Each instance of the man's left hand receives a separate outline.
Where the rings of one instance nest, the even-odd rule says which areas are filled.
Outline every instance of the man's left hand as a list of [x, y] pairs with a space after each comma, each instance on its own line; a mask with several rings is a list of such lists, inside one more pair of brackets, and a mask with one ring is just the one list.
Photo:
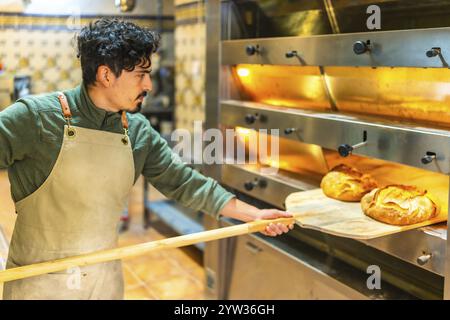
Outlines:
[[[274, 237], [286, 233], [294, 228], [294, 224], [287, 225], [280, 223], [270, 223], [261, 233], [265, 235]], [[255, 220], [275, 219], [280, 218], [288, 218], [293, 216], [287, 212], [274, 209], [262, 209], [257, 212], [257, 216]]]
[[[228, 217], [236, 219], [241, 221], [248, 222], [258, 220], [268, 219], [287, 218], [292, 217], [292, 215], [284, 211], [279, 210], [275, 209], [259, 209], [235, 198], [233, 198], [226, 204], [219, 214]], [[261, 233], [268, 236], [275, 236], [283, 234], [294, 228], [295, 225], [291, 224], [287, 226], [281, 223], [270, 223]]]

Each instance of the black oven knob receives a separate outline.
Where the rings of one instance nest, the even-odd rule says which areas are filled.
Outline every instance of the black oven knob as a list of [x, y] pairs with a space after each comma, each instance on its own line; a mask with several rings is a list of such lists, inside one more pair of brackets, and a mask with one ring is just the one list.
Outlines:
[[256, 45], [247, 45], [246, 48], [246, 54], [249, 56], [256, 55], [254, 54], [259, 53], [259, 47], [258, 45], [254, 46]]
[[288, 135], [298, 130], [295, 128], [285, 128], [284, 131], [285, 135]]
[[368, 42], [358, 41], [356, 41], [353, 45], [353, 49], [354, 53], [358, 55], [366, 53], [368, 50], [369, 52], [369, 47]]
[[423, 255], [419, 256], [417, 259], [417, 263], [420, 265], [424, 265], [430, 261], [432, 257], [432, 254], [430, 253], [423, 253]]
[[267, 181], [263, 179], [254, 179], [254, 181], [249, 181], [244, 183], [244, 187], [247, 191], [251, 191], [252, 190], [256, 187], [258, 187], [263, 189], [267, 187]]
[[426, 56], [430, 58], [433, 57], [437, 56], [441, 54], [441, 48], [435, 47], [432, 48], [426, 52]]
[[340, 156], [345, 157], [349, 156], [352, 152], [354, 148], [353, 147], [353, 146], [347, 144], [343, 144], [338, 147], [338, 154], [339, 152]]
[[247, 114], [245, 117], [245, 122], [248, 124], [252, 124], [256, 122], [254, 121], [256, 121], [258, 117], [256, 115], [252, 114]]
[[432, 152], [427, 152], [426, 155], [421, 158], [421, 160], [422, 164], [427, 165], [425, 164], [430, 164], [432, 162], [436, 159], [436, 154]]
[[244, 184], [244, 188], [248, 191], [254, 190], [253, 189], [255, 186], [253, 182], [245, 182]]
[[263, 189], [267, 187], [267, 181], [262, 179], [258, 181], [258, 186]]
[[285, 55], [286, 58], [290, 58], [297, 57], [298, 55], [297, 51], [293, 50], [293, 51], [286, 52]]

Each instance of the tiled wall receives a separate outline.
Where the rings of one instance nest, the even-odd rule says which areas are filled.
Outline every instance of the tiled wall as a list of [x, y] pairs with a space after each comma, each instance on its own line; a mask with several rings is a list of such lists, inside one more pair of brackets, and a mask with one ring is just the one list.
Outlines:
[[[70, 88], [78, 84], [81, 80], [81, 74], [74, 44], [74, 36], [79, 27], [73, 26], [72, 21], [68, 16], [50, 16], [0, 13], [0, 60], [4, 65], [6, 71], [16, 75], [30, 75], [32, 79], [32, 93], [39, 93]], [[121, 16], [121, 18], [155, 29], [158, 24], [157, 18], [153, 16]], [[173, 33], [174, 18], [166, 15], [163, 21], [163, 37], [165, 31]], [[82, 16], [78, 25], [84, 25], [101, 16], [87, 17]]]
[[192, 132], [194, 127], [194, 121], [199, 120], [204, 122], [205, 116], [205, 64], [206, 42], [205, 7], [204, 1], [195, 1], [179, 0], [175, 2], [175, 50], [176, 72], [175, 87], [176, 93], [175, 97], [176, 101], [175, 117], [176, 121], [176, 127], [188, 129]]
[[81, 78], [81, 72], [74, 48], [72, 44], [72, 40], [74, 36], [74, 32], [48, 30], [44, 31], [38, 30], [18, 30], [10, 29], [0, 30], [0, 47], [2, 48], [0, 54], [0, 59], [4, 64], [6, 70], [16, 75], [30, 75], [32, 78], [32, 91], [35, 93], [67, 89], [72, 87], [79, 83]]

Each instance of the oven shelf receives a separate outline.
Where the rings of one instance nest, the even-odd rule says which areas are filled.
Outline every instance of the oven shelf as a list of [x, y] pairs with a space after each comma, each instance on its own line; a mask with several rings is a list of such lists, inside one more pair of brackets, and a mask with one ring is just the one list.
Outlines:
[[[241, 193], [248, 195], [270, 205], [285, 209], [284, 203], [285, 199], [290, 193], [318, 188], [320, 183], [316, 178], [308, 175], [288, 172], [281, 170], [276, 174], [272, 175], [267, 175], [261, 174], [259, 165], [237, 165], [227, 164], [222, 166], [222, 183], [233, 188]], [[445, 264], [446, 230], [446, 223], [441, 223], [430, 226], [406, 231], [399, 233], [373, 239], [369, 240], [355, 240], [359, 242], [396, 257], [441, 276], [444, 275]], [[422, 265], [417, 262], [417, 258], [423, 255], [424, 251], [433, 253], [433, 259], [428, 263]], [[265, 181], [264, 187], [256, 186], [251, 190], [247, 190], [244, 185], [248, 182], [257, 181]], [[341, 238], [323, 234], [327, 237], [331, 237], [337, 239]]]
[[[450, 130], [446, 128], [430, 127], [409, 123], [382, 119], [378, 117], [349, 114], [334, 112], [319, 112], [275, 106], [252, 102], [233, 100], [221, 100], [221, 125], [235, 127], [237, 126], [256, 129], [279, 129], [280, 137], [296, 140], [305, 143], [315, 144], [331, 150], [337, 150], [342, 144], [355, 145], [363, 141], [365, 136], [367, 143], [352, 153], [370, 157], [404, 164], [435, 172], [446, 174], [450, 174]], [[425, 164], [421, 161], [426, 155], [435, 154], [434, 160]], [[296, 130], [290, 133], [284, 131], [292, 128]]]

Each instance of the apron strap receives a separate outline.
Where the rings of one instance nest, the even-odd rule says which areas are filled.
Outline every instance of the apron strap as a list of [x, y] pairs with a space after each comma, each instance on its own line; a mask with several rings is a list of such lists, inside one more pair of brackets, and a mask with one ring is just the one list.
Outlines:
[[[73, 135], [74, 133], [72, 129], [70, 127], [70, 120], [72, 119], [72, 115], [70, 109], [67, 99], [64, 93], [62, 92], [58, 92], [58, 97], [62, 110], [64, 117], [66, 120], [68, 125], [69, 131], [69, 135]], [[127, 118], [126, 113], [125, 111], [122, 111], [121, 115], [121, 119], [124, 131], [124, 137], [122, 140], [124, 144], [128, 144], [128, 122]]]
[[121, 114], [121, 118], [123, 127], [124, 129], [128, 130], [128, 122], [126, 114], [126, 111], [123, 110]]
[[67, 101], [67, 99], [63, 92], [58, 92], [58, 97], [62, 110], [65, 119], [66, 119], [68, 127], [68, 135], [70, 136], [74, 136], [75, 134], [75, 130], [72, 129], [70, 123], [71, 118], [72, 120], [72, 116], [69, 105]]
[[67, 119], [71, 119], [72, 117], [72, 116], [69, 105], [68, 104], [66, 96], [61, 92], [58, 93], [58, 97], [63, 113], [63, 114], [67, 121]]
[[124, 133], [124, 137], [122, 139], [122, 143], [126, 145], [128, 144], [128, 122], [126, 114], [126, 111], [122, 110], [121, 117]]

